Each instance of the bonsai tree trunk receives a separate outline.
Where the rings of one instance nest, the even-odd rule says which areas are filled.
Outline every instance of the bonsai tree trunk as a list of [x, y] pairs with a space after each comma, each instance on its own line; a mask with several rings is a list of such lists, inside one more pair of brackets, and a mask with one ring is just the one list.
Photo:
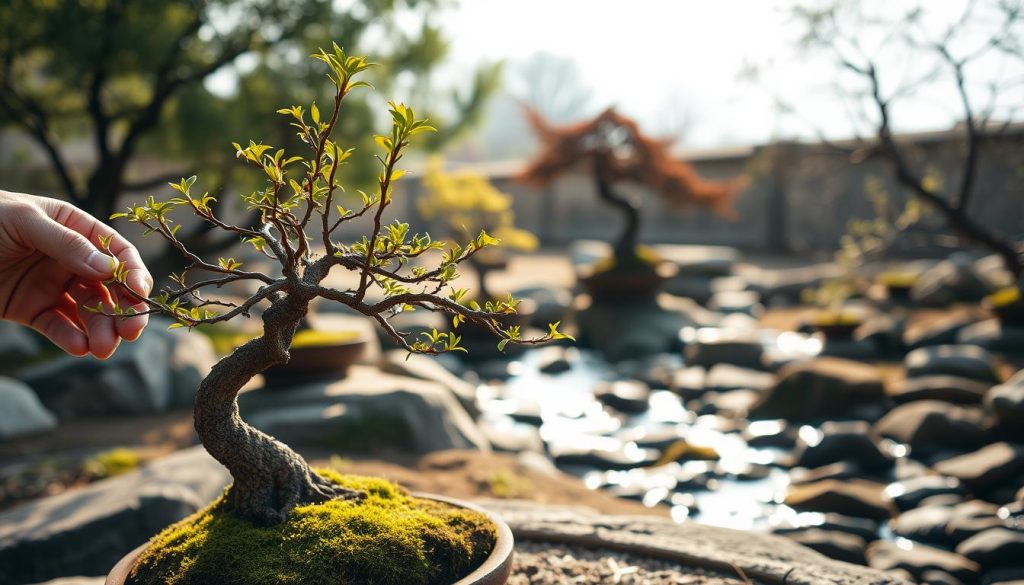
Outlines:
[[242, 386], [269, 366], [286, 362], [290, 358], [287, 349], [298, 326], [308, 310], [308, 302], [289, 295], [276, 300], [263, 316], [265, 334], [246, 343], [217, 363], [199, 387], [194, 410], [195, 427], [204, 446], [214, 458], [228, 468], [234, 480], [225, 498], [227, 505], [233, 513], [258, 523], [271, 524], [283, 521], [289, 510], [298, 505], [358, 497], [358, 493], [335, 485], [314, 473], [300, 456], [285, 445], [248, 424], [240, 418], [236, 397]]
[[471, 257], [470, 262], [477, 274], [478, 294], [478, 299], [490, 299], [494, 298], [490, 293], [486, 286], [486, 276], [491, 270], [490, 266], [486, 261], [481, 261], [474, 257]]
[[613, 190], [609, 181], [603, 164], [599, 160], [595, 162], [595, 179], [600, 198], [620, 211], [624, 217], [625, 227], [622, 233], [614, 245], [614, 253], [617, 258], [630, 258], [635, 256], [638, 243], [639, 231], [639, 207], [636, 202], [620, 194]]

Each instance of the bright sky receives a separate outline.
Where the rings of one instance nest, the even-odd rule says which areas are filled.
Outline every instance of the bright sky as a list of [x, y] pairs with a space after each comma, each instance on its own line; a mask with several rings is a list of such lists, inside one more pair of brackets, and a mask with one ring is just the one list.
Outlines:
[[[541, 51], [574, 59], [586, 83], [593, 88], [595, 108], [613, 103], [654, 130], [651, 122], [667, 109], [686, 110], [693, 118], [684, 139], [687, 146], [704, 147], [765, 142], [775, 137], [812, 136], [811, 127], [796, 116], [778, 116], [772, 95], [780, 95], [799, 105], [800, 117], [814, 120], [816, 125], [832, 136], [850, 134], [848, 120], [827, 81], [835, 70], [830, 64], [793, 60], [800, 28], [788, 14], [793, 0], [462, 0], [461, 5], [443, 21], [452, 44], [452, 72], [465, 72], [481, 60], [505, 59], [513, 63]], [[952, 122], [956, 94], [952, 86], [933, 92], [929, 104], [898, 111], [901, 129], [947, 128]], [[938, 21], [956, 18], [962, 10], [962, 0], [926, 2]], [[759, 84], [740, 80], [741, 72], [749, 65], [770, 66]], [[907, 2], [890, 0], [886, 6], [912, 6]]]

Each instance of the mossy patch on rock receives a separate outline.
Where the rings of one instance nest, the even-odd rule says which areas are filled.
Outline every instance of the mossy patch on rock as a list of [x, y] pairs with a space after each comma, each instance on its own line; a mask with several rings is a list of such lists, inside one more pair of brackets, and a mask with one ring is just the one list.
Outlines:
[[368, 496], [361, 502], [335, 501], [294, 508], [284, 523], [267, 527], [255, 525], [225, 511], [222, 498], [185, 520], [171, 526], [153, 538], [136, 563], [128, 582], [135, 585], [264, 584], [317, 585], [321, 584], [450, 585], [484, 562], [496, 541], [496, 528], [485, 515], [434, 501], [414, 498], [397, 486], [382, 479], [343, 475], [322, 469], [319, 474], [343, 486], [362, 491]]

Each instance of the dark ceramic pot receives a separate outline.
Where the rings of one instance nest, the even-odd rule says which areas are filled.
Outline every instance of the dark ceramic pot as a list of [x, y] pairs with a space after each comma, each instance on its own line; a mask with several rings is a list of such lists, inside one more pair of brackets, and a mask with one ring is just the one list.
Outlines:
[[[504, 585], [510, 576], [513, 558], [514, 538], [510, 528], [500, 517], [471, 503], [456, 499], [432, 494], [414, 493], [416, 497], [438, 501], [484, 514], [494, 523], [497, 533], [497, 538], [492, 552], [484, 562], [467, 576], [457, 581], [452, 585]], [[106, 578], [105, 585], [125, 585], [129, 573], [137, 558], [148, 545], [144, 544], [130, 552], [117, 563]]]
[[289, 350], [290, 360], [286, 363], [272, 366], [263, 372], [266, 387], [271, 388], [293, 386], [299, 384], [328, 380], [336, 380], [344, 377], [349, 367], [361, 359], [365, 353], [368, 346], [367, 340], [359, 335], [349, 340], [298, 347], [293, 347]]
[[659, 291], [664, 283], [678, 273], [678, 267], [674, 264], [666, 262], [661, 262], [648, 268], [611, 269], [606, 271], [595, 271], [590, 267], [581, 268], [577, 273], [577, 280], [582, 287], [595, 301], [616, 300], [653, 296]]
[[851, 339], [856, 331], [863, 323], [856, 323], [815, 324], [810, 325], [813, 330], [822, 334], [827, 339]]

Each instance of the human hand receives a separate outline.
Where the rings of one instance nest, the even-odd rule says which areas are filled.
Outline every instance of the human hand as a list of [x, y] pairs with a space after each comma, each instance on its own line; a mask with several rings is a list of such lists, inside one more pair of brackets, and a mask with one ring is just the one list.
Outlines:
[[83, 356], [90, 353], [100, 359], [109, 358], [122, 339], [130, 341], [137, 339], [148, 322], [147, 315], [119, 318], [87, 311], [84, 307], [100, 304], [110, 313], [115, 305], [143, 312], [147, 307], [121, 287], [108, 287], [103, 283], [113, 275], [114, 259], [96, 248], [100, 237], [112, 236], [108, 250], [129, 269], [127, 284], [134, 292], [146, 296], [152, 289], [153, 281], [134, 246], [110, 227], [83, 211], [66, 202], [32, 195], [0, 191], [0, 318], [26, 325], [40, 332], [69, 354]]

